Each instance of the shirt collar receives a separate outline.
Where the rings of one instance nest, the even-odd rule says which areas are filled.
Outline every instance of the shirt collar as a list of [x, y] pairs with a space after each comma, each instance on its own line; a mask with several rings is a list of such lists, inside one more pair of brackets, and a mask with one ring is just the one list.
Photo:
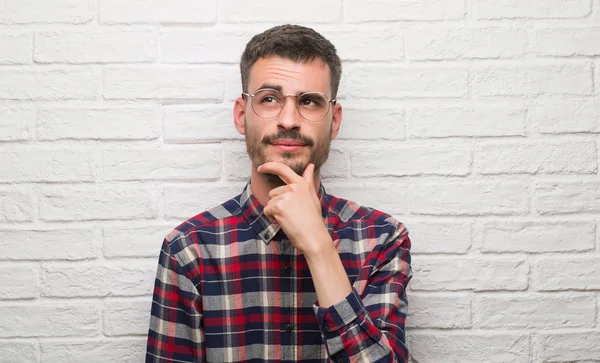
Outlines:
[[[269, 244], [272, 239], [279, 232], [281, 228], [278, 224], [270, 222], [263, 212], [263, 207], [261, 204], [252, 193], [250, 181], [248, 182], [243, 191], [240, 198], [241, 210], [243, 216], [258, 236], [263, 240], [265, 244]], [[329, 203], [330, 197], [326, 192], [322, 182], [321, 181], [318, 196], [321, 206], [322, 218], [325, 219], [329, 212]]]

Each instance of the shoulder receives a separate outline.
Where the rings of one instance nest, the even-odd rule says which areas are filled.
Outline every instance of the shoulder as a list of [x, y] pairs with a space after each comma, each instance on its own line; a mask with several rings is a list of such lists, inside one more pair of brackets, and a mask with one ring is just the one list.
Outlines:
[[188, 219], [173, 229], [165, 238], [165, 242], [169, 247], [170, 250], [176, 253], [184, 249], [190, 245], [200, 243], [200, 235], [208, 235], [215, 236], [221, 226], [239, 223], [241, 217], [240, 194], [225, 202], [212, 208], [202, 212]]
[[335, 213], [338, 217], [335, 229], [369, 229], [375, 233], [377, 238], [383, 235], [390, 237], [397, 237], [401, 235], [407, 235], [408, 231], [404, 224], [391, 215], [385, 212], [368, 206], [362, 205], [356, 202], [335, 196], [329, 195], [330, 201], [330, 212]]

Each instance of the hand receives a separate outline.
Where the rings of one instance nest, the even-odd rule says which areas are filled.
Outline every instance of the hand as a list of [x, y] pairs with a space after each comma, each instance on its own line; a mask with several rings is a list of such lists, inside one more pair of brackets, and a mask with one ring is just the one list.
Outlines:
[[269, 195], [270, 199], [264, 209], [265, 215], [279, 224], [297, 250], [305, 254], [319, 254], [327, 241], [332, 241], [323, 221], [320, 202], [318, 198], [314, 183], [314, 164], [309, 164], [301, 176], [297, 175], [293, 170], [283, 163], [275, 162], [266, 162], [257, 168], [258, 172], [278, 175], [286, 184], [270, 191]]

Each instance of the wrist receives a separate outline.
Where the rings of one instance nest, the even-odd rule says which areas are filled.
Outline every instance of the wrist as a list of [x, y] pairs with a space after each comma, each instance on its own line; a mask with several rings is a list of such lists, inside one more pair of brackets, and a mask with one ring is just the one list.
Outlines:
[[306, 249], [303, 253], [306, 259], [309, 264], [316, 262], [325, 261], [331, 258], [335, 253], [337, 256], [337, 252], [333, 244], [333, 240], [327, 231], [325, 229], [325, 232], [319, 236], [316, 240], [306, 245], [311, 247]]

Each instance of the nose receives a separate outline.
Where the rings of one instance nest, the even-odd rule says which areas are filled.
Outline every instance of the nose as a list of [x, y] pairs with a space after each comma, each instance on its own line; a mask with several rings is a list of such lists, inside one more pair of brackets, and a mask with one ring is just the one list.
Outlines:
[[277, 121], [278, 127], [287, 130], [292, 129], [296, 129], [300, 127], [301, 117], [298, 109], [296, 106], [296, 97], [292, 96], [286, 96], [284, 99], [284, 104]]

